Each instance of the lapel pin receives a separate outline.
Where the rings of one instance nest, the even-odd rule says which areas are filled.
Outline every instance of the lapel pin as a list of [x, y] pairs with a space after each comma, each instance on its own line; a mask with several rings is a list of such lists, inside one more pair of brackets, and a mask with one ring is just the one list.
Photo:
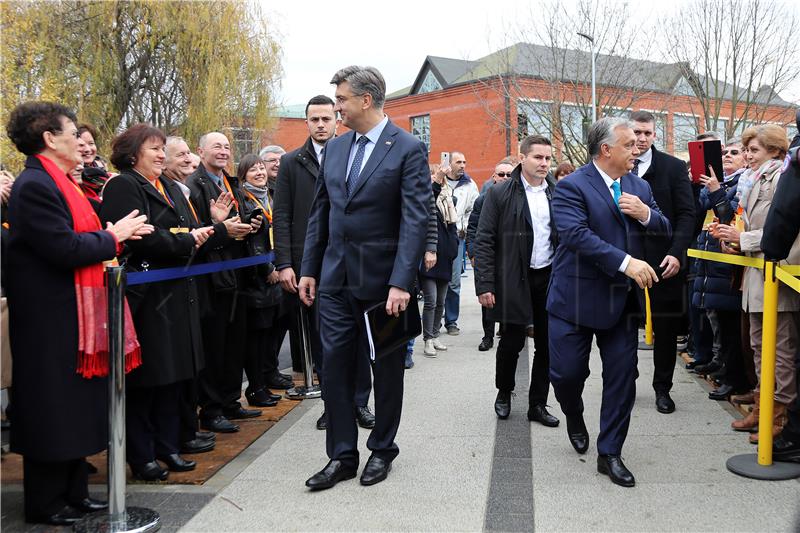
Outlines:
[[391, 141], [387, 141], [384, 143], [388, 146], [389, 146], [393, 143]]

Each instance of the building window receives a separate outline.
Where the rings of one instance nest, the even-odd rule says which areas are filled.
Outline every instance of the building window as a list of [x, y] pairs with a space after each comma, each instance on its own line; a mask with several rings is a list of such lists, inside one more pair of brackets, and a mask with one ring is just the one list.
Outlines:
[[430, 115], [426, 115], [411, 117], [410, 120], [410, 125], [411, 133], [426, 145], [427, 151], [430, 152]]
[[232, 143], [234, 152], [233, 155], [235, 165], [244, 155], [257, 153], [258, 149], [257, 139], [260, 138], [260, 131], [249, 128], [232, 128], [230, 130]]
[[686, 153], [688, 150], [688, 142], [695, 140], [698, 133], [696, 117], [689, 115], [673, 114], [673, 131], [674, 153]]
[[662, 148], [662, 150], [670, 152], [674, 150], [669, 149], [667, 145], [667, 127], [666, 114], [658, 113], [653, 113], [656, 121], [655, 123], [656, 141]]
[[797, 124], [789, 124], [787, 127], [787, 132], [789, 141], [791, 142], [794, 138], [794, 137], [798, 135], [798, 129], [796, 125]]
[[426, 74], [423, 80], [417, 93], [421, 94], [435, 91], [443, 89], [441, 84], [431, 70], [429, 69]]
[[552, 103], [546, 102], [539, 102], [523, 100], [517, 101], [518, 117], [518, 130], [521, 136], [520, 139], [526, 136], [536, 134], [543, 135], [549, 138], [552, 136], [549, 118], [552, 117], [551, 111]]
[[528, 136], [528, 128], [529, 120], [528, 116], [524, 113], [519, 113], [517, 116], [517, 136], [518, 142]]

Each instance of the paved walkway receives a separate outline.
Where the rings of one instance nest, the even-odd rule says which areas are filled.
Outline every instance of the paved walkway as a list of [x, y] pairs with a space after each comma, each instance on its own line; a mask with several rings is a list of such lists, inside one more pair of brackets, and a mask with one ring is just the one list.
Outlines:
[[[480, 315], [470, 274], [463, 278], [461, 336], [442, 338], [450, 349], [435, 359], [425, 358], [418, 341], [414, 368], [406, 372], [404, 413], [397, 441], [401, 451], [386, 482], [363, 488], [355, 478], [329, 490], [311, 494], [304, 486], [305, 479], [326, 464], [324, 433], [313, 427], [323, 408], [320, 401], [306, 401], [253, 445], [264, 451], [228, 483], [182, 530], [187, 531], [783, 531], [796, 531], [800, 523], [800, 481], [760, 482], [737, 477], [726, 470], [724, 461], [733, 454], [756, 452], [744, 435], [728, 429], [734, 412], [706, 398], [706, 386], [679, 367], [673, 394], [678, 410], [669, 416], [656, 413], [649, 384], [652, 377], [651, 351], [641, 351], [637, 401], [623, 457], [637, 478], [636, 488], [619, 488], [597, 473], [594, 441], [585, 457], [575, 454], [566, 438], [563, 416], [551, 393], [552, 412], [563, 419], [561, 427], [550, 429], [526, 420], [528, 358], [523, 351], [511, 419], [499, 422], [494, 415], [494, 351], [479, 353]], [[586, 420], [593, 440], [597, 436], [601, 387], [599, 357], [592, 356], [592, 374], [585, 388]], [[368, 431], [360, 430], [362, 466], [368, 455], [365, 444]]]

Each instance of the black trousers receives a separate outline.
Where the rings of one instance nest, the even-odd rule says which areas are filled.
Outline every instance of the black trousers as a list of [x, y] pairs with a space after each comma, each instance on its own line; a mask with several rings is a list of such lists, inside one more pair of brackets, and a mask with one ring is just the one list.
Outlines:
[[[546, 309], [547, 290], [551, 272], [551, 266], [540, 269], [529, 269], [528, 275], [533, 313], [534, 341], [534, 352], [529, 395], [529, 405], [546, 404], [549, 391], [549, 349], [548, 316]], [[512, 391], [515, 387], [515, 375], [519, 353], [525, 345], [528, 325], [504, 323], [502, 329], [502, 333], [496, 353], [496, 387], [502, 391]]]
[[157, 456], [176, 454], [179, 450], [180, 426], [180, 411], [179, 404], [182, 390], [186, 385], [183, 381], [171, 384], [153, 387], [131, 387], [126, 390], [126, 426], [127, 460], [129, 464], [141, 465], [155, 460]]
[[[359, 378], [359, 369], [364, 365], [366, 333], [363, 317], [364, 310], [376, 302], [357, 300], [347, 289], [334, 292], [318, 292], [318, 299], [320, 322], [320, 336], [324, 361], [323, 368], [324, 379], [323, 394], [327, 416], [326, 449], [329, 458], [339, 460], [350, 466], [357, 466], [359, 461], [358, 442], [358, 431], [354, 415], [355, 399]], [[378, 358], [373, 365], [376, 424], [367, 441], [367, 446], [375, 456], [390, 462], [398, 455], [399, 449], [394, 440], [398, 430], [402, 411], [404, 364], [406, 349], [404, 344], [394, 352]]]
[[276, 308], [269, 308], [265, 309], [249, 309], [247, 315], [247, 326], [244, 369], [248, 382], [247, 393], [254, 392], [265, 388], [265, 379], [271, 372], [276, 370], [278, 365], [277, 360], [280, 347], [275, 348], [273, 321]]
[[206, 366], [200, 374], [199, 385], [200, 419], [209, 419], [224, 414], [224, 411], [238, 409], [241, 395], [242, 375], [244, 364], [246, 336], [246, 323], [244, 319], [245, 306], [243, 295], [238, 297], [232, 292], [219, 292], [214, 295], [214, 313], [202, 319], [202, 329]]
[[24, 509], [26, 521], [32, 522], [39, 521], [59, 511], [67, 504], [77, 504], [88, 496], [88, 465], [84, 458], [55, 462], [34, 460], [28, 457], [23, 457], [24, 491]]
[[653, 355], [654, 363], [653, 389], [657, 392], [669, 392], [673, 385], [673, 377], [677, 354], [677, 336], [685, 332], [685, 303], [682, 292], [679, 299], [666, 299], [653, 290], [650, 294], [654, 337]]
[[735, 390], [744, 391], [750, 390], [754, 384], [748, 378], [745, 363], [745, 356], [742, 349], [741, 314], [741, 310], [717, 310], [720, 332], [721, 345], [720, 356], [721, 362], [725, 364], [725, 373], [721, 380], [725, 384], [731, 385]]
[[483, 338], [493, 340], [495, 333], [495, 322], [487, 318], [487, 310], [485, 307], [481, 307], [481, 311], [483, 332]]
[[196, 433], [199, 428], [197, 408], [198, 402], [197, 377], [183, 382], [182, 383], [179, 395], [179, 416], [180, 418], [179, 439], [181, 443], [190, 441], [196, 438]]

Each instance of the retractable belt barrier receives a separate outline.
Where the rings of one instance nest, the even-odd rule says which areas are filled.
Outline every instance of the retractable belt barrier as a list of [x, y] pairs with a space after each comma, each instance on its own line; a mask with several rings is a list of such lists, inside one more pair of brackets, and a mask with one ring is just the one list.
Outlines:
[[788, 265], [780, 266], [775, 262], [758, 258], [689, 249], [686, 255], [702, 260], [756, 268], [764, 271], [764, 290], [762, 326], [761, 371], [759, 405], [758, 454], [746, 454], [734, 456], [728, 459], [726, 465], [729, 470], [739, 475], [755, 479], [774, 480], [791, 479], [800, 477], [800, 464], [780, 462], [774, 465], [772, 458], [773, 437], [774, 401], [779, 282], [783, 283], [796, 292], [800, 292], [800, 281], [794, 276], [800, 276], [800, 265]]
[[[126, 507], [125, 497], [126, 477], [125, 459], [126, 455], [124, 321], [124, 294], [127, 286], [154, 283], [256, 266], [274, 261], [274, 252], [263, 255], [187, 266], [126, 273], [124, 266], [107, 266], [106, 271], [106, 281], [108, 304], [109, 365], [109, 398], [108, 496], [109, 508], [108, 513], [92, 513], [74, 525], [74, 531], [87, 533], [101, 531], [117, 533], [130, 532], [142, 533], [156, 531], [161, 525], [158, 513], [150, 509], [139, 507]], [[294, 399], [319, 397], [319, 388], [313, 385], [311, 354], [306, 311], [302, 309], [299, 313], [304, 355], [303, 359], [306, 387]]]

